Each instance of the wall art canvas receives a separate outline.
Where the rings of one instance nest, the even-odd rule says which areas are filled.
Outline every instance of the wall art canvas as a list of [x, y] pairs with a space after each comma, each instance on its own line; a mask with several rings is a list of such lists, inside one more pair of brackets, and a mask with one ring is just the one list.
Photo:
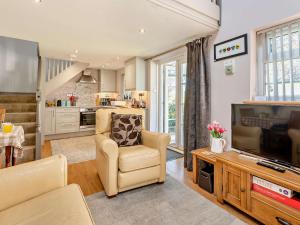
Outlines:
[[214, 45], [214, 60], [217, 61], [233, 57], [243, 55], [248, 53], [247, 40], [247, 34], [246, 34], [239, 36]]

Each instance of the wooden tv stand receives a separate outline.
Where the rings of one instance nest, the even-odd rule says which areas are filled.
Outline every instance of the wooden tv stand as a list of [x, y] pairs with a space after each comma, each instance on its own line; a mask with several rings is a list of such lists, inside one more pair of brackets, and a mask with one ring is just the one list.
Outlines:
[[236, 152], [232, 151], [220, 154], [216, 154], [215, 173], [215, 180], [219, 181], [215, 187], [215, 191], [218, 201], [222, 203], [226, 202], [236, 207], [265, 224], [272, 225], [282, 224], [287, 225], [300, 225], [300, 211], [290, 207], [252, 190], [252, 176], [256, 176], [271, 182], [298, 192], [300, 192], [300, 176], [289, 171], [282, 173], [257, 165], [255, 160], [251, 159]]

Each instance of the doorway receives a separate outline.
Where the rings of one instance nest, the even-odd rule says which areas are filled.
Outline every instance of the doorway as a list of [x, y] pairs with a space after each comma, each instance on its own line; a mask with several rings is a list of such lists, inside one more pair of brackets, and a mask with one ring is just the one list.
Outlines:
[[160, 115], [159, 115], [162, 126], [160, 130], [163, 132], [167, 133], [171, 136], [171, 140], [169, 148], [182, 152], [183, 151], [184, 135], [183, 127], [184, 123], [184, 109], [185, 95], [186, 75], [187, 65], [186, 60], [181, 59], [177, 59], [166, 62], [160, 65], [161, 70], [160, 72], [161, 76], [160, 95]]

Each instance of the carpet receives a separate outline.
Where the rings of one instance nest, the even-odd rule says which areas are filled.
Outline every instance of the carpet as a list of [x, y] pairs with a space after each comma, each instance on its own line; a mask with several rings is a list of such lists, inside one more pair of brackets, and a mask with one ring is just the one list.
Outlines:
[[156, 184], [121, 193], [116, 198], [108, 199], [103, 192], [94, 194], [86, 197], [87, 203], [94, 219], [96, 225], [245, 225], [245, 223], [200, 195], [191, 189], [185, 186], [173, 178], [168, 176], [166, 182], [162, 185]]
[[171, 161], [176, 159], [184, 157], [183, 156], [183, 154], [177, 152], [169, 149], [167, 149], [167, 161]]
[[62, 154], [66, 156], [68, 164], [76, 163], [85, 161], [94, 160], [96, 157], [96, 150], [95, 137], [94, 135], [92, 136], [88, 136], [72, 138], [56, 140], [53, 140], [49, 143], [51, 143], [52, 154]]

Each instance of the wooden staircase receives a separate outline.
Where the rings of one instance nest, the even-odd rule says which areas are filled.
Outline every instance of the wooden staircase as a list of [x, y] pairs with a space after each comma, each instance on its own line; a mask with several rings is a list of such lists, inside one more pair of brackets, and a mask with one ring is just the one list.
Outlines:
[[20, 159], [17, 159], [17, 163], [21, 163], [35, 160], [36, 144], [36, 123], [37, 119], [36, 117], [37, 105], [36, 98], [35, 94], [8, 94], [4, 93], [0, 95], [0, 108], [6, 108], [6, 116], [5, 121], [14, 123], [14, 125], [19, 125], [23, 126], [25, 135], [25, 141], [23, 144], [24, 153], [24, 157]]

